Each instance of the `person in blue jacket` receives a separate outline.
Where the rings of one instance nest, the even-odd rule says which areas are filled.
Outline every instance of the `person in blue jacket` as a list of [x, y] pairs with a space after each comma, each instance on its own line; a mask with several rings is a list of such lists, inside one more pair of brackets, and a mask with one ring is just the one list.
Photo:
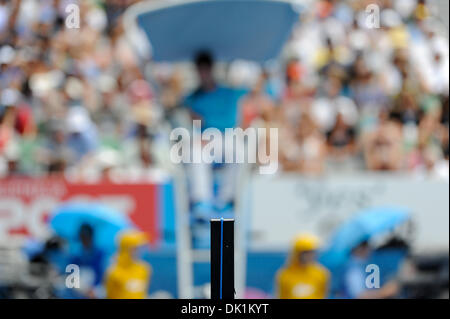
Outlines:
[[[364, 241], [353, 248], [348, 262], [343, 275], [343, 293], [345, 298], [354, 299], [380, 299], [395, 298], [399, 292], [399, 285], [393, 280], [380, 285], [380, 274], [379, 267], [374, 264], [370, 264], [370, 257], [372, 250], [368, 241]], [[379, 276], [377, 278], [373, 276]]]
[[[201, 132], [209, 128], [216, 128], [223, 134], [227, 128], [236, 128], [240, 122], [240, 99], [249, 91], [245, 89], [233, 88], [217, 83], [213, 74], [214, 60], [210, 52], [202, 51], [195, 58], [195, 64], [199, 80], [199, 86], [190, 94], [186, 97], [183, 104], [189, 111], [193, 120], [201, 120]], [[213, 164], [203, 163], [193, 163], [186, 166], [191, 184], [191, 201], [195, 220], [209, 220], [215, 212], [222, 214], [232, 212], [237, 171], [237, 165], [233, 163], [224, 163], [225, 154], [235, 154], [235, 146], [222, 142], [222, 158], [217, 158]], [[214, 188], [214, 179], [213, 168], [219, 168], [221, 179], [215, 195]], [[209, 231], [205, 227], [205, 239]]]
[[87, 297], [94, 297], [95, 293], [94, 292], [95, 287], [101, 285], [105, 268], [104, 261], [104, 254], [102, 250], [94, 245], [94, 230], [92, 226], [86, 223], [81, 225], [78, 233], [80, 244], [75, 249], [71, 258], [71, 263], [80, 267], [81, 272], [81, 276], [85, 275], [89, 273], [92, 278], [89, 283], [91, 287], [87, 291]]

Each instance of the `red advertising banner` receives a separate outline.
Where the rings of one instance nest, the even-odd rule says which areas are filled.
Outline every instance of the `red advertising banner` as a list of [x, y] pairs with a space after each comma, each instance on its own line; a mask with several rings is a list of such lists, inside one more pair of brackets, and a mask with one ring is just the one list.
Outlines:
[[158, 218], [158, 184], [115, 184], [108, 182], [95, 183], [91, 184], [71, 183], [63, 179], [47, 178], [42, 179], [30, 178], [15, 178], [11, 179], [0, 180], [0, 241], [12, 237], [28, 236], [39, 238], [48, 237], [50, 230], [47, 223], [48, 215], [60, 204], [67, 201], [84, 201], [101, 202], [129, 216], [132, 221], [143, 231], [147, 232], [152, 243], [156, 243], [159, 239]]

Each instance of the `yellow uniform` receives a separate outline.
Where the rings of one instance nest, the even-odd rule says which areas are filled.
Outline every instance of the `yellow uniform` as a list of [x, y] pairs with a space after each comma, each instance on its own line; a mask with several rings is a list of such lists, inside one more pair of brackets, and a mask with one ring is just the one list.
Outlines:
[[327, 297], [328, 290], [329, 274], [328, 270], [316, 262], [313, 262], [305, 264], [300, 264], [298, 256], [299, 256], [301, 252], [316, 250], [318, 246], [316, 239], [311, 236], [300, 236], [295, 243], [292, 254], [287, 265], [278, 272], [277, 277], [277, 281], [278, 297], [281, 299], [322, 299]]
[[106, 275], [105, 287], [106, 289], [106, 297], [110, 299], [142, 299], [146, 298], [150, 280], [151, 272], [151, 267], [147, 263], [134, 259], [133, 255], [136, 249], [147, 242], [144, 234], [134, 231], [121, 235], [119, 252], [118, 253], [116, 263], [111, 266]]

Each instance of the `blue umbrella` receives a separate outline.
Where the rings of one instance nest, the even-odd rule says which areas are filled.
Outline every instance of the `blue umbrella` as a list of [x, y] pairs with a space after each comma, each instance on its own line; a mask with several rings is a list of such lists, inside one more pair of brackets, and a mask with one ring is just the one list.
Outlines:
[[298, 20], [298, 12], [291, 2], [280, 0], [199, 0], [179, 1], [146, 1], [131, 7], [126, 16], [127, 25], [136, 25], [143, 30], [151, 46], [153, 60], [170, 62], [185, 61], [191, 61], [199, 50], [209, 50], [216, 59], [226, 61], [241, 59], [263, 62], [277, 57], [282, 47], [289, 37], [294, 25]]
[[404, 208], [396, 207], [381, 207], [365, 210], [359, 213], [353, 218], [339, 228], [333, 237], [332, 242], [334, 248], [341, 249], [350, 249], [356, 246], [363, 241], [367, 240], [376, 235], [393, 230], [394, 228], [403, 223], [409, 218], [409, 210]]
[[321, 254], [321, 261], [328, 267], [333, 268], [338, 266], [345, 261], [352, 249], [362, 242], [370, 239], [378, 235], [392, 231], [398, 226], [406, 222], [410, 217], [410, 210], [400, 207], [379, 207], [370, 209], [364, 210], [338, 228], [332, 237], [330, 242]]
[[78, 233], [82, 224], [89, 224], [94, 230], [94, 243], [98, 249], [109, 252], [115, 249], [115, 238], [118, 232], [125, 229], [133, 228], [133, 225], [126, 215], [116, 211], [105, 205], [92, 203], [69, 203], [61, 206], [56, 209], [50, 218], [50, 227], [54, 230], [56, 234], [64, 238], [73, 243], [78, 241]]

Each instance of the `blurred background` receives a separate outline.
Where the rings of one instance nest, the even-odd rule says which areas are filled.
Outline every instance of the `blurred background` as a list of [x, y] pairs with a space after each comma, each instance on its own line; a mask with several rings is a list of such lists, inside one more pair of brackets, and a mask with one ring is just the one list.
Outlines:
[[[448, 3], [444, 0], [319, 0], [297, 0], [300, 15], [278, 58], [262, 63], [243, 60], [216, 63], [213, 71], [217, 81], [232, 88], [246, 88], [246, 93], [239, 101], [240, 127], [278, 127], [279, 169], [275, 175], [259, 175], [257, 165], [240, 165], [235, 180], [235, 196], [226, 208], [211, 204], [205, 217], [235, 217], [236, 291], [240, 298], [308, 297], [298, 284], [298, 294], [281, 294], [283, 281], [299, 280], [291, 262], [301, 248], [294, 244], [298, 233], [314, 234], [314, 240], [300, 240], [324, 268], [327, 291], [319, 297], [338, 297], [348, 274], [345, 270], [356, 250], [367, 244], [381, 275], [381, 286], [396, 281], [390, 292], [376, 297], [415, 298], [448, 298], [449, 200], [449, 72]], [[171, 163], [169, 153], [172, 143], [168, 136], [174, 127], [192, 127], [192, 119], [183, 102], [199, 83], [193, 62], [171, 63], [153, 61], [146, 42], [126, 26], [126, 10], [140, 0], [0, 0], [0, 298], [101, 298], [106, 297], [209, 298], [209, 222], [193, 218], [192, 183], [187, 165]], [[389, 222], [379, 229], [372, 228], [354, 242], [339, 242], [346, 227], [373, 208]], [[125, 280], [118, 273], [123, 264], [126, 255], [144, 268], [136, 274], [144, 284], [145, 294], [113, 294]], [[68, 264], [81, 265], [80, 289], [67, 286]], [[379, 27], [367, 28], [367, 5], [376, 4], [379, 9]], [[80, 28], [69, 28], [66, 24], [70, 3], [79, 7]], [[214, 190], [225, 184], [220, 165], [214, 168]], [[145, 248], [137, 255], [137, 246]], [[343, 294], [354, 298], [359, 294]]]

